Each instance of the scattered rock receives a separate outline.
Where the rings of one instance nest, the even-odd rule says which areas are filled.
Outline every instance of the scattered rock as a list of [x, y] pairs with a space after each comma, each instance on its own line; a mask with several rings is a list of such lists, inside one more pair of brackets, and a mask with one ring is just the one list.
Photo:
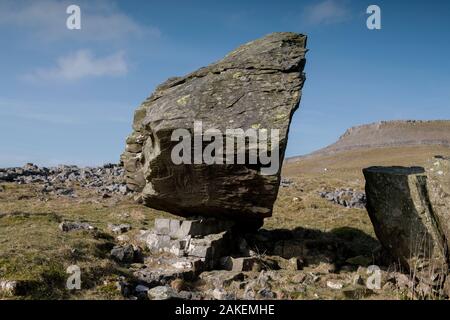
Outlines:
[[68, 232], [78, 230], [87, 230], [89, 231], [96, 230], [96, 228], [89, 224], [85, 222], [76, 222], [64, 221], [59, 224], [59, 229], [64, 232]]
[[139, 261], [140, 257], [141, 257], [141, 253], [140, 249], [130, 244], [126, 245], [119, 245], [114, 247], [111, 251], [111, 257], [115, 260], [122, 263], [130, 263], [134, 262]]
[[135, 293], [139, 300], [140, 299], [144, 299], [148, 297], [148, 291], [151, 290], [147, 287], [143, 285], [137, 285], [135, 289]]
[[257, 294], [257, 295], [263, 299], [270, 300], [274, 299], [276, 298], [276, 294], [269, 289], [268, 288], [264, 288], [260, 290], [259, 290]]
[[334, 290], [341, 290], [343, 287], [343, 283], [339, 282], [335, 282], [330, 280], [328, 282], [327, 280], [327, 284], [326, 282], [328, 288], [330, 288]]
[[234, 283], [244, 283], [247, 277], [245, 273], [239, 272], [229, 271], [217, 270], [204, 272], [198, 277], [206, 284], [212, 288], [224, 288], [228, 287]]
[[171, 287], [167, 286], [158, 286], [148, 290], [147, 294], [149, 299], [152, 300], [170, 300], [177, 299], [175, 300], [181, 299], [180, 295], [177, 294]]
[[257, 263], [259, 262], [259, 260], [253, 257], [240, 257], [236, 258], [228, 256], [221, 260], [224, 269], [230, 271], [252, 271]]
[[19, 283], [16, 281], [4, 280], [0, 280], [0, 294], [7, 296], [13, 296], [17, 295], [19, 286]]
[[119, 242], [125, 243], [130, 241], [130, 237], [127, 235], [121, 235], [117, 236], [116, 240]]
[[118, 225], [112, 224], [108, 224], [108, 229], [112, 232], [118, 234], [126, 233], [127, 232], [131, 230], [131, 225], [127, 224], [122, 224]]
[[213, 290], [212, 295], [214, 299], [219, 300], [236, 300], [236, 298], [234, 294], [227, 293], [223, 288], [217, 288]]
[[319, 193], [319, 195], [329, 201], [347, 208], [355, 208], [364, 209], [366, 205], [366, 196], [364, 192], [355, 191], [350, 188], [345, 189], [338, 189], [334, 191], [330, 192], [324, 191]]

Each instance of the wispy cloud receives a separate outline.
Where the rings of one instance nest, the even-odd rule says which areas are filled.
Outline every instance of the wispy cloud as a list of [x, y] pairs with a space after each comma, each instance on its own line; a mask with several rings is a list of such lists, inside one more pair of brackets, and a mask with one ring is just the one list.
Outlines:
[[346, 21], [351, 17], [351, 13], [349, 8], [345, 2], [341, 0], [326, 0], [315, 4], [310, 6], [305, 9], [303, 17], [307, 23], [315, 25], [326, 24], [324, 25], [334, 24]]
[[124, 52], [118, 52], [108, 56], [102, 57], [95, 57], [91, 51], [83, 49], [58, 59], [55, 67], [37, 69], [26, 75], [22, 78], [32, 81], [52, 81], [57, 80], [72, 81], [87, 77], [114, 76], [118, 76], [126, 74], [128, 71], [128, 67], [124, 57]]
[[97, 41], [122, 40], [127, 39], [130, 37], [149, 36], [160, 37], [160, 31], [157, 27], [142, 25], [137, 22], [129, 16], [121, 12], [117, 8], [113, 2], [101, 1], [77, 1], [77, 4], [81, 7], [82, 29], [75, 31], [68, 30], [66, 27], [66, 20], [68, 16], [65, 9], [74, 2], [67, 1], [47, 0], [38, 1], [32, 0], [13, 1], [11, 0], [2, 0], [0, 3], [0, 25], [11, 26], [15, 28], [21, 28], [30, 35], [36, 37], [41, 41], [67, 40], [68, 39]]

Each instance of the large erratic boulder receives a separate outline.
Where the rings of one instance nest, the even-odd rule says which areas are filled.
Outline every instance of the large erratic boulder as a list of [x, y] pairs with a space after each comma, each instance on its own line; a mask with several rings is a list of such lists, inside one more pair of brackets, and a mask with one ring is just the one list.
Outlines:
[[[126, 172], [126, 181], [129, 188], [137, 192], [141, 200], [148, 206], [182, 216], [211, 216], [236, 220], [259, 221], [270, 216], [279, 189], [281, 164], [284, 158], [290, 122], [294, 112], [299, 106], [301, 91], [305, 78], [303, 73], [306, 49], [306, 36], [294, 33], [274, 33], [241, 46], [219, 61], [183, 77], [172, 78], [158, 86], [156, 90], [135, 112], [132, 134], [127, 139], [126, 151], [121, 155]], [[175, 129], [186, 129], [193, 134], [194, 121], [202, 121], [203, 131], [214, 128], [224, 134], [227, 129], [279, 129], [279, 168], [271, 174], [262, 174], [261, 170], [264, 166], [261, 162], [238, 164], [174, 164], [171, 158], [171, 151], [178, 142], [171, 141], [171, 135]], [[236, 150], [223, 149], [225, 159]], [[244, 148], [247, 156], [250, 148], [248, 142]]]
[[450, 224], [450, 158], [440, 157], [435, 157], [427, 168], [417, 167], [372, 167], [363, 170], [366, 182], [367, 209], [375, 230], [376, 235], [382, 244], [394, 258], [398, 260], [411, 274], [427, 284], [441, 286], [447, 275], [449, 266]]

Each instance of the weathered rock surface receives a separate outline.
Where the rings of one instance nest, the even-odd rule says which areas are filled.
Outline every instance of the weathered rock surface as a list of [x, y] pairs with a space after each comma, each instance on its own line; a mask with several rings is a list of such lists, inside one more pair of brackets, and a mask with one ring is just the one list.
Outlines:
[[78, 222], [64, 221], [59, 224], [59, 229], [64, 232], [67, 232], [79, 230], [84, 230], [91, 231], [96, 230], [96, 228], [88, 223], [86, 222]]
[[110, 253], [112, 258], [117, 261], [119, 262], [126, 263], [138, 262], [142, 257], [141, 249], [130, 244], [126, 244], [128, 245], [120, 245], [116, 246], [112, 249]]
[[[145, 205], [183, 216], [201, 216], [230, 217], [234, 219], [260, 219], [271, 216], [273, 205], [276, 198], [280, 182], [280, 169], [275, 174], [261, 175], [262, 164], [185, 164], [175, 165], [171, 159], [171, 150], [178, 142], [171, 142], [172, 132], [177, 129], [186, 129], [193, 134], [193, 121], [203, 121], [203, 130], [216, 129], [223, 133], [228, 129], [280, 129], [279, 154], [280, 166], [284, 157], [291, 117], [299, 105], [304, 76], [306, 36], [293, 33], [274, 33], [265, 37], [243, 45], [219, 61], [183, 77], [172, 78], [159, 86], [156, 90], [135, 112], [132, 135], [128, 136], [126, 150], [122, 156], [126, 172], [126, 180], [129, 188], [139, 192]], [[224, 151], [223, 159], [236, 153], [234, 148]], [[249, 145], [246, 143], [245, 152], [249, 154]]]
[[361, 209], [366, 207], [366, 197], [364, 192], [359, 192], [354, 190], [350, 188], [344, 189], [339, 189], [330, 192], [326, 191], [320, 192], [319, 195], [323, 198], [329, 201], [348, 208], [357, 208]]
[[[367, 208], [377, 236], [382, 244], [402, 265], [419, 279], [434, 285], [441, 285], [448, 271], [448, 256], [447, 243], [445, 235], [445, 224], [441, 224], [442, 215], [448, 214], [449, 206], [446, 211], [442, 209], [443, 199], [436, 191], [441, 190], [443, 175], [434, 176], [430, 179], [423, 168], [417, 167], [406, 168], [402, 167], [372, 167], [364, 170], [364, 175], [366, 179]], [[429, 180], [433, 181], [431, 189]]]

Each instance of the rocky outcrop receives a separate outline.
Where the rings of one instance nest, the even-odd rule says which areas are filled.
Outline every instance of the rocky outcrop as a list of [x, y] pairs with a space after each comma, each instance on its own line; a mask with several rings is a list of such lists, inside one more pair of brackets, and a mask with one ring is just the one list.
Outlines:
[[426, 169], [419, 167], [372, 167], [363, 170], [366, 182], [367, 208], [377, 236], [384, 247], [410, 272], [421, 281], [441, 288], [448, 271], [449, 256], [448, 251], [448, 235], [450, 230], [448, 226], [448, 213], [450, 209], [448, 198], [448, 188], [450, 180], [449, 160], [444, 158], [435, 158], [431, 167]]
[[[129, 188], [140, 193], [141, 199], [146, 205], [182, 216], [209, 216], [256, 220], [271, 216], [273, 205], [276, 198], [280, 182], [280, 166], [268, 175], [262, 172], [266, 166], [263, 161], [249, 162], [248, 157], [255, 149], [255, 145], [246, 142], [244, 148], [233, 145], [220, 150], [223, 154], [216, 157], [213, 163], [200, 162], [175, 164], [170, 154], [177, 142], [172, 141], [172, 133], [178, 129], [186, 129], [195, 138], [202, 138], [204, 143], [208, 137], [204, 133], [209, 129], [219, 130], [218, 139], [226, 140], [226, 129], [255, 129], [279, 130], [279, 144], [273, 143], [267, 148], [275, 154], [278, 145], [280, 151], [276, 157], [281, 167], [287, 142], [287, 136], [292, 115], [299, 105], [304, 75], [306, 37], [295, 33], [274, 33], [265, 37], [243, 45], [219, 61], [183, 77], [171, 78], [159, 86], [156, 90], [135, 112], [132, 134], [128, 137], [125, 151], [122, 158], [126, 171], [126, 180]], [[245, 163], [236, 163], [235, 154], [237, 150], [245, 155]], [[201, 121], [203, 130], [199, 133], [194, 130], [194, 121]]]
[[129, 192], [124, 181], [124, 167], [114, 164], [108, 164], [98, 167], [89, 167], [81, 168], [77, 166], [63, 165], [55, 167], [40, 167], [32, 163], [28, 163], [22, 167], [6, 168], [0, 168], [0, 182], [7, 182], [21, 184], [37, 184], [42, 185], [42, 193], [60, 196], [65, 196], [76, 197], [73, 187], [75, 185], [97, 191], [99, 193], [105, 195], [119, 194], [124, 195]]

